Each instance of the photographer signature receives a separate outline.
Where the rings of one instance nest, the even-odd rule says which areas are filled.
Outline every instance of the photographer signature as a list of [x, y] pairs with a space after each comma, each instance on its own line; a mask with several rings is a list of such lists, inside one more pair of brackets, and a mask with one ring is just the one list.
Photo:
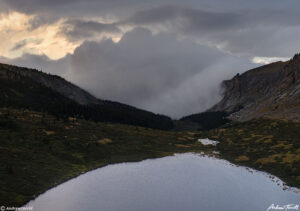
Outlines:
[[268, 208], [267, 211], [274, 210], [298, 210], [299, 208], [299, 204], [293, 204], [283, 205], [283, 206], [271, 204]]

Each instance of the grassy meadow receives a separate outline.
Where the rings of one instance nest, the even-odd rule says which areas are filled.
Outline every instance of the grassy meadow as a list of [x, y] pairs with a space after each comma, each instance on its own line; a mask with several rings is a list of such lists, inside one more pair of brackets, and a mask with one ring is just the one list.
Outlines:
[[[127, 125], [107, 123], [100, 123], [74, 118], [68, 118], [60, 119], [49, 114], [20, 109], [0, 108], [0, 199], [1, 205], [10, 206], [20, 206], [47, 190], [67, 180], [90, 170], [114, 163], [138, 161], [149, 158], [156, 158], [171, 155], [175, 153], [194, 152], [204, 152], [212, 155], [214, 150], [220, 152], [217, 156], [230, 161], [235, 164], [247, 166], [274, 174], [291, 186], [300, 187], [300, 143], [299, 138], [300, 124], [286, 121], [264, 120], [255, 120], [243, 123], [228, 123], [218, 128], [207, 131], [165, 131]], [[216, 146], [203, 146], [197, 138], [208, 138], [221, 142]], [[181, 129], [196, 128], [194, 124], [186, 126], [181, 122], [176, 122]]]

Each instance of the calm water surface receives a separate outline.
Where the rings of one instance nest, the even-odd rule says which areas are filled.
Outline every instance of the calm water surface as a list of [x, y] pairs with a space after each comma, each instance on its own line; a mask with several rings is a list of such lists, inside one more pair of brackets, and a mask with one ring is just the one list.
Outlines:
[[25, 206], [33, 206], [34, 210], [53, 211], [75, 211], [92, 210], [115, 211], [161, 211], [177, 211], [191, 210], [200, 211], [255, 211], [266, 210], [272, 204], [278, 205], [295, 204], [300, 204], [300, 193], [296, 193], [291, 190], [284, 190], [269, 178], [267, 174], [255, 171], [252, 172], [243, 167], [235, 166], [226, 161], [193, 154], [179, 154], [174, 156], [156, 159], [151, 159], [140, 162], [116, 164], [105, 167], [89, 172], [56, 187], [48, 191]]

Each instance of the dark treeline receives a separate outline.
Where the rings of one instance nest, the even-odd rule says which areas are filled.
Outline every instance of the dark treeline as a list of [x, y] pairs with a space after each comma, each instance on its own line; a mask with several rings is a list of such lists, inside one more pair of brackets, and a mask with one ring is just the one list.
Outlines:
[[34, 81], [29, 78], [13, 72], [0, 70], [0, 106], [4, 106], [11, 107], [29, 109], [49, 113], [59, 118], [76, 117], [90, 120], [128, 124], [152, 128], [167, 130], [173, 128], [173, 122], [168, 116], [159, 115], [130, 106], [124, 104], [108, 101], [99, 100], [99, 104], [81, 105], [57, 92], [39, 83]]
[[217, 112], [205, 112], [184, 117], [181, 119], [179, 120], [184, 121], [188, 121], [195, 122], [199, 124], [199, 130], [208, 130], [219, 127], [220, 126], [224, 124], [229, 122], [229, 120], [225, 117], [229, 116], [227, 112], [219, 111]]

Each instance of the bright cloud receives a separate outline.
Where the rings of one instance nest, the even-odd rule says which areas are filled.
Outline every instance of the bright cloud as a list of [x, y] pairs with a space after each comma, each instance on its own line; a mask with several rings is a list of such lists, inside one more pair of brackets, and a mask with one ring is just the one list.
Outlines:
[[66, 77], [73, 82], [92, 92], [96, 97], [119, 101], [157, 112], [175, 116], [203, 111], [219, 100], [220, 82], [225, 79], [229, 79], [238, 72], [280, 60], [284, 61], [300, 51], [300, 1], [260, 0], [185, 0], [115, 0], [22, 0], [0, 0], [0, 61], [39, 69]]
[[63, 57], [67, 54], [73, 52], [74, 50], [80, 43], [71, 42], [64, 36], [58, 33], [64, 20], [60, 20], [52, 24], [46, 24], [36, 28], [32, 30], [31, 21], [36, 17], [33, 15], [28, 15], [16, 12], [11, 12], [6, 14], [5, 13], [0, 16], [0, 50], [1, 56], [11, 58], [15, 58], [20, 56], [25, 53], [28, 53], [41, 55], [45, 54], [52, 59], [58, 59]]
[[252, 60], [253, 63], [260, 64], [269, 64], [273, 62], [282, 61], [286, 61], [290, 59], [291, 58], [283, 57], [254, 57]]

